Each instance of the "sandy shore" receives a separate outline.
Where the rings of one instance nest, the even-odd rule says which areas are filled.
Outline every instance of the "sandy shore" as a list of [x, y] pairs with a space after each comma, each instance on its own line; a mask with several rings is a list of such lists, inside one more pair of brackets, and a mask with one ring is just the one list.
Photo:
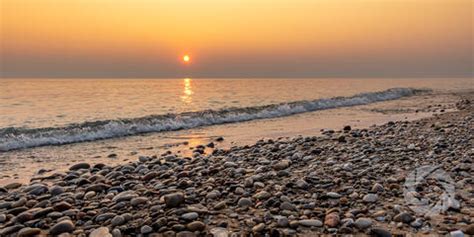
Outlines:
[[172, 152], [139, 157], [137, 161], [112, 166], [101, 164], [77, 163], [68, 170], [37, 178], [27, 185], [11, 182], [0, 189], [0, 236], [33, 236], [37, 234], [92, 236], [213, 236], [279, 236], [327, 234], [372, 234], [380, 237], [407, 233], [426, 234], [474, 234], [473, 172], [474, 140], [474, 92], [459, 94], [461, 98], [457, 105], [458, 111], [450, 112], [441, 111], [439, 115], [414, 121], [391, 122], [366, 129], [355, 129], [347, 126], [338, 130], [327, 130], [320, 136], [260, 140], [254, 144], [223, 149], [216, 145], [219, 141], [195, 147], [191, 158]]

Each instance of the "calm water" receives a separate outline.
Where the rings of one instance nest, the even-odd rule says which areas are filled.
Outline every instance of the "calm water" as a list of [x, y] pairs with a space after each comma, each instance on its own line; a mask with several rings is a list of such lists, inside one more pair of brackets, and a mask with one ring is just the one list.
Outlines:
[[425, 88], [454, 90], [474, 87], [473, 79], [115, 79], [0, 79], [0, 128], [11, 127], [42, 128], [63, 126], [74, 123], [122, 118], [135, 118], [144, 116], [193, 111], [213, 110], [236, 107], [248, 107], [303, 100], [310, 100], [340, 96], [348, 96], [363, 92], [377, 91], [395, 87]]

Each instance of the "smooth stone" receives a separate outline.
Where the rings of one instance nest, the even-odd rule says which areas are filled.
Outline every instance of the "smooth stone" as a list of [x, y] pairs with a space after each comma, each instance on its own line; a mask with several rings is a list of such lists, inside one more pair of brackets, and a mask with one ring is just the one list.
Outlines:
[[331, 228], [338, 226], [340, 219], [338, 214], [334, 212], [330, 213], [331, 214], [326, 215], [324, 223], [327, 226]]
[[73, 165], [68, 169], [71, 170], [87, 169], [91, 168], [90, 167], [90, 164], [86, 163], [80, 163]]
[[122, 233], [121, 233], [120, 229], [116, 229], [118, 228], [112, 230], [112, 236], [115, 237], [122, 237]]
[[238, 202], [238, 206], [242, 207], [246, 207], [254, 205], [253, 204], [252, 200], [251, 200], [248, 198], [240, 198]]
[[263, 223], [262, 223], [255, 225], [252, 229], [252, 231], [256, 233], [259, 232], [263, 231], [265, 228], [265, 224]]
[[64, 188], [60, 186], [54, 186], [49, 189], [49, 193], [54, 196], [64, 193]]
[[257, 200], [267, 199], [272, 196], [271, 195], [271, 194], [265, 191], [262, 191], [254, 195], [254, 198], [259, 199]]
[[377, 193], [383, 192], [384, 191], [384, 187], [380, 184], [379, 183], [375, 183], [372, 188], [371, 191]]
[[12, 225], [14, 226], [2, 227], [2, 229], [0, 229], [0, 236], [7, 236], [12, 234], [20, 230], [25, 227], [22, 225]]
[[373, 236], [380, 237], [391, 237], [392, 235], [388, 230], [381, 228], [373, 228], [371, 229], [371, 233]]
[[142, 204], [146, 204], [148, 202], [148, 198], [144, 197], [138, 197], [131, 199], [131, 201], [130, 202], [132, 206], [137, 206]]
[[5, 214], [0, 214], [0, 223], [4, 223], [5, 222], [7, 218]]
[[281, 216], [277, 218], [277, 225], [280, 227], [287, 227], [289, 225], [289, 221], [287, 217], [283, 216]]
[[2, 186], [6, 189], [14, 189], [18, 188], [22, 186], [22, 184], [17, 182], [12, 182], [14, 183], [10, 183], [4, 186]]
[[71, 220], [64, 220], [56, 224], [50, 229], [49, 233], [53, 235], [58, 235], [65, 232], [71, 232], [75, 229], [75, 225], [73, 224]]
[[124, 224], [126, 222], [124, 217], [120, 216], [122, 215], [119, 215], [115, 216], [113, 219], [112, 217], [111, 224], [113, 226], [118, 226]]
[[218, 202], [216, 205], [215, 204], [213, 208], [216, 210], [220, 210], [226, 208], [227, 204], [226, 201], [220, 201], [222, 202]]
[[98, 215], [95, 219], [96, 222], [103, 222], [108, 220], [116, 216], [116, 215], [117, 214], [109, 212], [111, 213], [105, 213]]
[[[198, 236], [194, 233], [189, 231], [180, 231], [182, 232], [178, 232], [176, 235], [176, 237], [196, 237]], [[165, 236], [170, 237], [174, 236], [174, 233], [172, 234], [167, 235], [165, 231], [164, 237]]]
[[59, 211], [59, 212], [67, 210], [71, 208], [72, 206], [72, 205], [68, 203], [63, 201], [63, 202], [56, 203], [53, 207], [53, 208], [55, 211]]
[[288, 202], [282, 202], [280, 205], [280, 209], [285, 210], [291, 211], [295, 211], [296, 210], [296, 206]]
[[94, 230], [90, 233], [89, 237], [112, 237], [112, 234], [109, 233], [109, 229], [106, 227], [100, 227]]
[[183, 203], [184, 203], [185, 199], [184, 194], [179, 192], [175, 193], [173, 193], [165, 195], [164, 198], [165, 203], [167, 207], [172, 208], [177, 207]]
[[20, 230], [17, 235], [19, 237], [27, 237], [39, 235], [41, 233], [41, 229], [37, 228], [33, 228], [27, 227]]
[[181, 218], [185, 220], [190, 221], [197, 219], [199, 216], [199, 214], [195, 212], [188, 212], [190, 213], [186, 213], [182, 215], [181, 214]]
[[112, 201], [117, 202], [128, 201], [134, 198], [139, 196], [133, 191], [125, 191], [116, 195], [112, 200]]
[[474, 224], [471, 224], [465, 228], [464, 231], [466, 234], [470, 235], [474, 235]]
[[378, 195], [374, 194], [368, 194], [364, 196], [363, 199], [364, 202], [371, 203], [377, 202], [378, 198]]
[[359, 229], [363, 230], [369, 228], [372, 224], [372, 220], [369, 218], [365, 218], [361, 217], [363, 218], [358, 218], [354, 223], [355, 226]]
[[147, 234], [152, 232], [153, 230], [153, 228], [147, 225], [145, 225], [141, 227], [140, 232], [143, 234]]
[[394, 217], [393, 220], [396, 222], [409, 223], [413, 221], [414, 219], [414, 217], [409, 213], [407, 212], [403, 212], [399, 214]]
[[278, 170], [283, 170], [289, 167], [290, 165], [290, 161], [288, 160], [283, 160], [279, 162], [274, 165], [273, 164], [273, 169]]
[[325, 194], [327, 195], [326, 196], [330, 198], [336, 199], [341, 198], [341, 195], [339, 193], [333, 192], [329, 192]]
[[206, 226], [203, 222], [199, 221], [194, 221], [186, 225], [187, 229], [194, 232], [195, 231], [201, 231], [205, 229], [206, 227]]
[[302, 220], [298, 221], [299, 225], [301, 225], [307, 227], [322, 227], [323, 225], [323, 224], [320, 220], [314, 219], [308, 219], [306, 220]]
[[464, 233], [460, 230], [458, 230], [450, 232], [450, 236], [453, 237], [464, 237]]

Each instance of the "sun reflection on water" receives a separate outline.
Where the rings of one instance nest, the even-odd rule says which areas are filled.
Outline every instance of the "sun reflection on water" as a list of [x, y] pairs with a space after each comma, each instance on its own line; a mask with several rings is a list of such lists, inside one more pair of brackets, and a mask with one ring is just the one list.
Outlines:
[[192, 103], [192, 94], [194, 93], [192, 89], [192, 80], [189, 78], [185, 78], [183, 81], [183, 87], [184, 85], [183, 94], [181, 97], [182, 101], [187, 104]]

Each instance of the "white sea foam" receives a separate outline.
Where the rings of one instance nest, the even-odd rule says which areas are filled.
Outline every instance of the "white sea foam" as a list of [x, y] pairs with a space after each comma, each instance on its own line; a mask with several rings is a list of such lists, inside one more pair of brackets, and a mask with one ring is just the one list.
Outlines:
[[190, 112], [178, 114], [154, 115], [144, 117], [129, 119], [106, 120], [102, 121], [86, 122], [79, 124], [73, 124], [62, 127], [38, 128], [33, 129], [12, 127], [0, 129], [0, 151], [4, 151], [48, 145], [56, 145], [88, 141], [134, 135], [143, 133], [169, 131], [193, 128], [218, 124], [233, 123], [258, 119], [273, 118], [314, 111], [334, 108], [361, 105], [382, 101], [391, 100], [413, 95], [419, 92], [426, 91], [410, 88], [394, 88], [379, 92], [364, 93], [348, 97], [339, 97], [306, 101], [301, 101], [252, 107], [240, 108], [234, 108], [219, 110], [209, 110], [197, 112]]

